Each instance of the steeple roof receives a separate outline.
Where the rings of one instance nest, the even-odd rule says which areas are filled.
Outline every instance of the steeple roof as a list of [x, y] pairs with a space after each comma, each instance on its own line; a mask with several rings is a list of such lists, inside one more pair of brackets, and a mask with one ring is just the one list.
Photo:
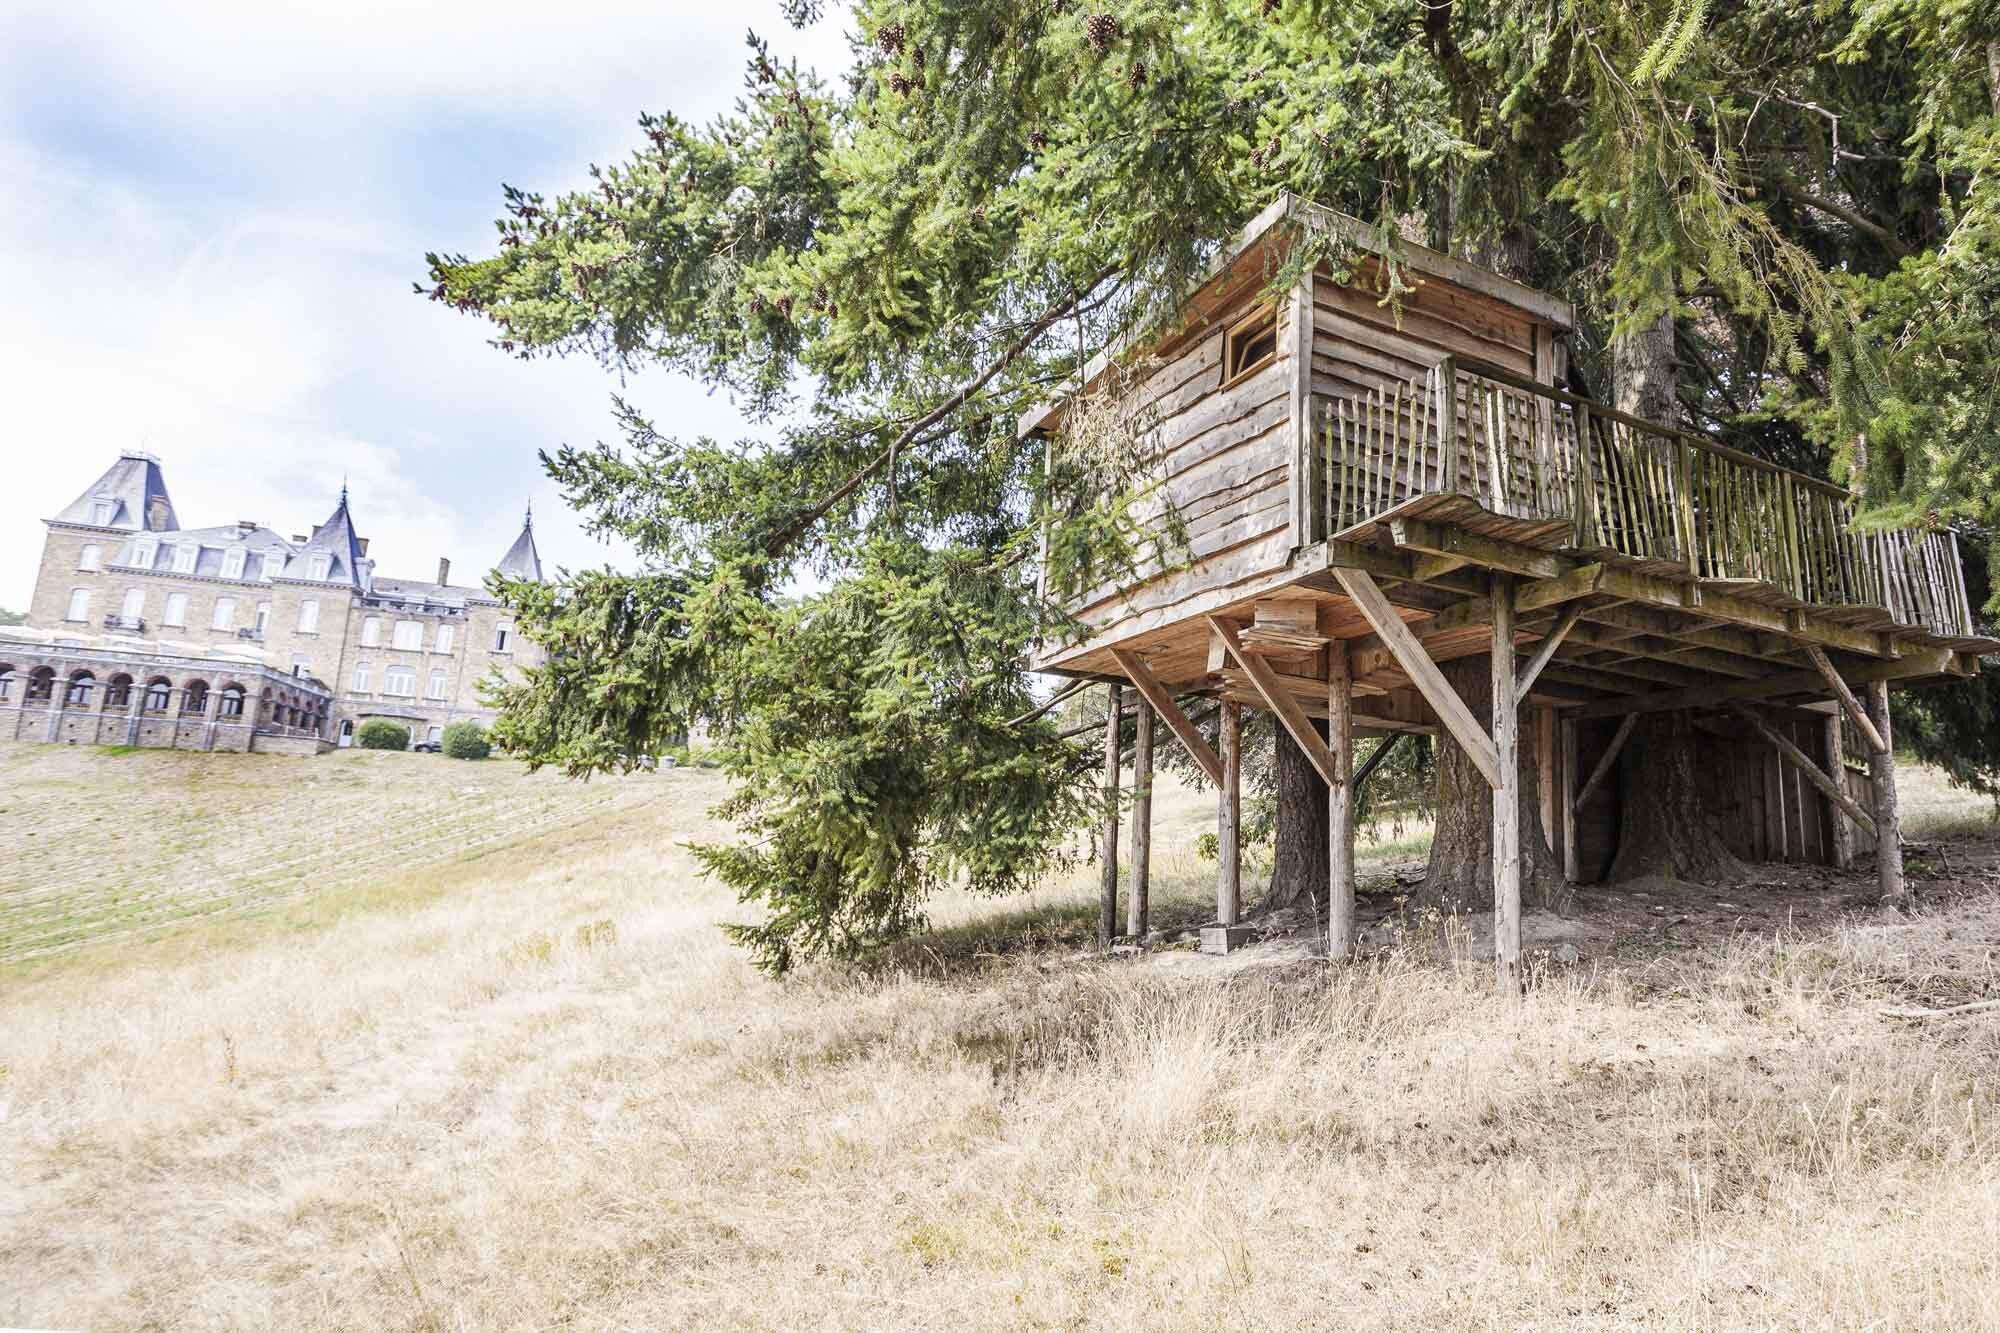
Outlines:
[[127, 451], [91, 486], [53, 519], [58, 522], [141, 531], [176, 531], [179, 527], [157, 457], [142, 452]]
[[530, 505], [521, 532], [495, 568], [505, 578], [517, 581], [543, 582], [544, 578], [532, 530], [532, 509]]
[[[326, 522], [316, 527], [309, 539], [295, 550], [283, 573], [283, 577], [349, 585], [359, 588], [367, 587], [369, 566], [364, 557], [362, 544], [355, 531], [349, 508], [347, 487], [343, 484], [338, 503]], [[315, 573], [315, 559], [318, 555], [327, 557], [327, 569], [323, 576]]]

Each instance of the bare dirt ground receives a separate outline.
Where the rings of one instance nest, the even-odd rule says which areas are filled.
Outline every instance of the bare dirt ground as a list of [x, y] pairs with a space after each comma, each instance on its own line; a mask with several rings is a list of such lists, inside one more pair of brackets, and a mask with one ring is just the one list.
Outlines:
[[[810, 969], [781, 983], [757, 975], [713, 927], [739, 909], [695, 874], [683, 840], [716, 832], [701, 811], [723, 788], [710, 774], [658, 773], [591, 813], [465, 860], [381, 868], [364, 882], [0, 970], [0, 1323], [49, 1328], [985, 1328], [2000, 1327], [2000, 1018], [1901, 1021], [1884, 1008], [2000, 996], [2000, 893], [1983, 809], [1913, 781], [1906, 789], [1926, 906], [1909, 917], [1866, 908], [1865, 881], [1774, 870], [1703, 900], [1591, 900], [1566, 924], [1577, 960], [1544, 960], [1525, 1001], [1497, 1003], [1477, 941], [1439, 957], [1426, 933], [1341, 970], [1312, 957], [1310, 932], [1215, 960], [1178, 947], [1104, 960], [1088, 950], [1094, 877], [1088, 868], [1021, 901], [943, 900], [931, 931], [867, 972]], [[1191, 852], [1211, 798], [1180, 792], [1162, 799], [1157, 896], [1169, 926], [1203, 917], [1214, 870]], [[1381, 914], [1420, 842], [1405, 839], [1366, 857]], [[4, 819], [40, 803], [17, 770]]]

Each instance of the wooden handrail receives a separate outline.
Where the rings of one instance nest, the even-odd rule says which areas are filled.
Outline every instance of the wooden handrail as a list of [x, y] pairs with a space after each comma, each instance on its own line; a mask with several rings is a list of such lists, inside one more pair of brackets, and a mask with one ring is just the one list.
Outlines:
[[1854, 493], [1836, 484], [1808, 476], [1720, 443], [1698, 433], [1667, 426], [1618, 410], [1598, 401], [1528, 379], [1496, 365], [1462, 358], [1457, 361], [1458, 371], [1557, 402], [1588, 410], [1592, 417], [1612, 420], [1658, 436], [1681, 440], [1693, 447], [1737, 463], [1771, 473], [1788, 476], [1823, 493], [1845, 499], [1855, 499]]

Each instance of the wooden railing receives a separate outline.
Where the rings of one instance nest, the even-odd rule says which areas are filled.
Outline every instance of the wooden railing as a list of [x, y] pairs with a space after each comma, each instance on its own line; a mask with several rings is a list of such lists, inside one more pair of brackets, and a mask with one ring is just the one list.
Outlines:
[[1321, 400], [1328, 534], [1363, 524], [1422, 494], [1463, 494], [1503, 518], [1569, 523], [1571, 547], [1623, 556], [1639, 563], [1677, 565], [1692, 579], [1764, 585], [1795, 605], [1878, 609], [1896, 622], [1950, 638], [1976, 633], [1952, 532], [1855, 531], [1855, 498], [1842, 488], [1781, 468], [1687, 431], [1672, 430], [1496, 368], [1465, 365], [1447, 357], [1422, 379]]

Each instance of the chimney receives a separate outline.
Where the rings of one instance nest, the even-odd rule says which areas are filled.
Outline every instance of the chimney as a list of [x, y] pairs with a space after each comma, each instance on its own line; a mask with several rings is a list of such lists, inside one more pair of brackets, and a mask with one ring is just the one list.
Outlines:
[[152, 498], [150, 505], [148, 526], [151, 530], [162, 531], [167, 529], [168, 503], [165, 497], [157, 496]]
[[255, 531], [260, 525], [256, 520], [239, 520], [237, 525], [240, 532], [247, 533]]
[[449, 585], [450, 560], [445, 557], [440, 557], [438, 564], [437, 583], [442, 586]]
[[304, 545], [308, 539], [305, 535], [297, 534], [293, 534], [290, 541], [295, 545]]

